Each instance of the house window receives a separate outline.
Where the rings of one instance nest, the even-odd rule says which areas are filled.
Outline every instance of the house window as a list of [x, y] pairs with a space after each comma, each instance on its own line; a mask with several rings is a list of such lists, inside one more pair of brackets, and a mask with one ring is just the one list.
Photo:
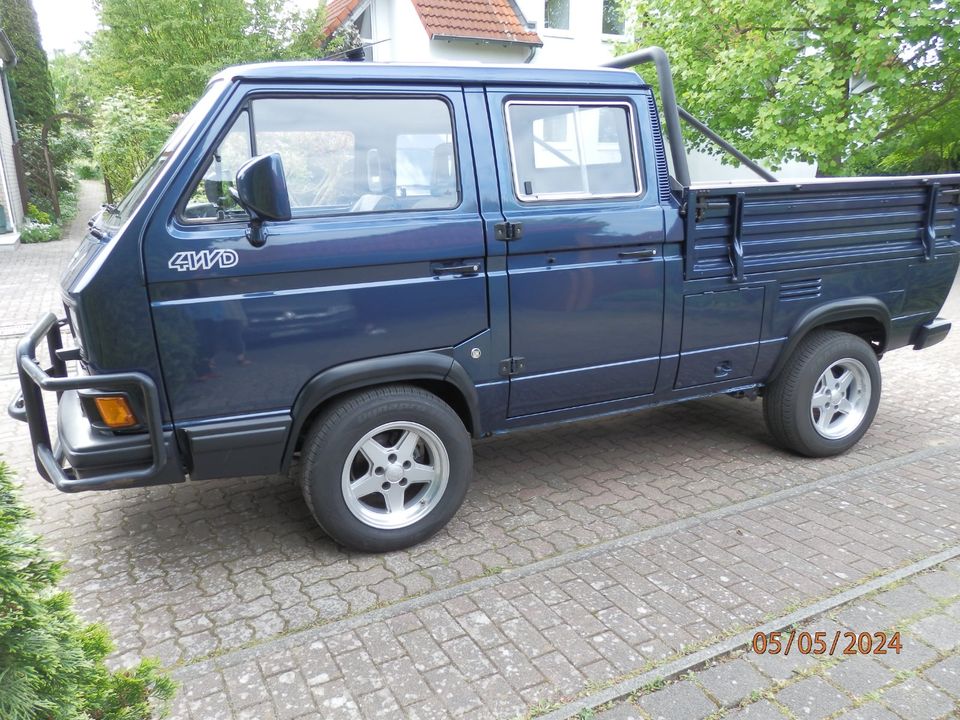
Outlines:
[[622, 0], [603, 0], [602, 30], [603, 34], [610, 35], [624, 35], [625, 29], [624, 14], [622, 4]]
[[372, 17], [371, 9], [367, 7], [356, 21], [356, 26], [359, 36], [364, 48], [364, 56], [366, 61], [373, 61], [373, 40]]
[[641, 191], [631, 109], [627, 104], [508, 102], [507, 117], [516, 194], [521, 201], [584, 199], [636, 196]]
[[565, 30], [570, 30], [570, 0], [546, 0], [545, 5], [545, 27], [554, 29]]

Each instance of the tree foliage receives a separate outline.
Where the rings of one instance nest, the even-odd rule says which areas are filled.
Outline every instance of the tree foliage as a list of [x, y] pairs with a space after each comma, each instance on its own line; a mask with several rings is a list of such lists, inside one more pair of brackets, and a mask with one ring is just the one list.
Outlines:
[[11, 97], [15, 116], [18, 122], [41, 124], [54, 112], [54, 96], [46, 55], [42, 47], [37, 17], [31, 0], [1, 0], [0, 5], [0, 26], [7, 35], [18, 56], [18, 63], [9, 73]]
[[[960, 7], [955, 0], [899, 0], [893, 4], [868, 0], [693, 0], [624, 0], [629, 14], [635, 21], [633, 46], [662, 45], [671, 57], [680, 103], [748, 154], [778, 163], [790, 159], [819, 163], [821, 173], [930, 171], [956, 168], [960, 128]], [[703, 141], [691, 134], [691, 144], [707, 148]]]
[[92, 44], [93, 77], [100, 97], [108, 97], [116, 87], [129, 87], [138, 94], [155, 98], [159, 108], [166, 113], [181, 113], [188, 109], [203, 90], [212, 75], [227, 66], [258, 61], [316, 58], [316, 40], [321, 37], [325, 6], [318, 1], [315, 11], [303, 13], [286, 11], [282, 0], [103, 0], [98, 0], [101, 28], [94, 36]]
[[101, 102], [93, 126], [93, 141], [95, 157], [116, 196], [121, 196], [126, 193], [145, 168], [172, 130], [169, 115], [160, 110], [155, 98], [139, 95], [129, 88], [120, 88], [115, 91], [111, 97]]
[[48, 60], [54, 94], [56, 111], [61, 113], [68, 112], [87, 118], [93, 111], [93, 89], [91, 84], [90, 65], [89, 59], [79, 52], [64, 52], [59, 50], [54, 52], [53, 57]]
[[97, 625], [88, 625], [79, 620], [72, 609], [69, 595], [55, 588], [62, 575], [62, 567], [51, 560], [24, 526], [30, 514], [20, 502], [5, 467], [0, 463], [0, 716], [5, 720], [142, 720], [158, 716], [174, 691], [172, 683], [153, 663], [141, 662], [134, 670], [110, 672], [103, 662], [112, 649], [105, 629]]

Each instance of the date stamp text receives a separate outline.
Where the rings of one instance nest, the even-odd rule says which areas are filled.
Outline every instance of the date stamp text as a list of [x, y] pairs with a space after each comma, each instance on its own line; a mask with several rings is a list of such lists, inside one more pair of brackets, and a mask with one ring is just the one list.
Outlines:
[[805, 655], [811, 654], [816, 655], [869, 655], [900, 654], [902, 647], [900, 633], [870, 632], [836, 631], [831, 634], [823, 631], [812, 632], [791, 630], [766, 634], [758, 632], [753, 636], [752, 649], [755, 654], [788, 655], [793, 652]]

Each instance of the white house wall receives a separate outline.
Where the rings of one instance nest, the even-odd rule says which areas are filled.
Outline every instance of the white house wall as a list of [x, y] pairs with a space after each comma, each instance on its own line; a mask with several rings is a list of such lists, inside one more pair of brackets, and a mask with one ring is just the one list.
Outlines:
[[0, 202], [4, 207], [8, 218], [16, 228], [21, 227], [23, 220], [22, 202], [17, 181], [13, 147], [13, 138], [10, 119], [7, 112], [7, 107], [4, 98], [0, 94]]
[[585, 67], [596, 66], [613, 57], [616, 50], [616, 37], [602, 35], [602, 0], [570, 0], [570, 30], [544, 28], [545, 3], [541, 0], [517, 0], [517, 4], [527, 21], [535, 23], [537, 31], [543, 42], [543, 46], [534, 57], [531, 64], [562, 67]]

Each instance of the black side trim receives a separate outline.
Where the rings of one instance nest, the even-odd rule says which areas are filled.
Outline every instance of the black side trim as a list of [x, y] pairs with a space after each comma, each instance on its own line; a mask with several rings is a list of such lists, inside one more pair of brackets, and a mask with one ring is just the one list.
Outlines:
[[952, 323], [942, 318], [937, 318], [929, 322], [919, 326], [915, 330], [911, 342], [915, 350], [920, 350], [925, 349], [937, 344], [946, 338], [952, 327]]
[[769, 383], [777, 377], [798, 345], [811, 330], [830, 323], [867, 318], [878, 321], [884, 327], [884, 339], [879, 350], [883, 352], [891, 332], [891, 321], [888, 307], [880, 300], [873, 297], [854, 297], [821, 305], [810, 310], [799, 319], [791, 330], [775, 365], [764, 382]]
[[267, 417], [220, 422], [182, 429], [190, 452], [190, 480], [277, 474], [281, 464], [288, 435], [292, 421], [290, 417]]
[[340, 365], [322, 372], [308, 382], [298, 396], [292, 408], [292, 422], [283, 457], [282, 473], [288, 470], [296, 448], [296, 444], [307, 420], [322, 403], [334, 396], [349, 391], [386, 383], [424, 380], [441, 381], [454, 386], [464, 398], [470, 417], [474, 437], [481, 437], [479, 406], [475, 385], [465, 369], [445, 351], [426, 351], [357, 361]]

